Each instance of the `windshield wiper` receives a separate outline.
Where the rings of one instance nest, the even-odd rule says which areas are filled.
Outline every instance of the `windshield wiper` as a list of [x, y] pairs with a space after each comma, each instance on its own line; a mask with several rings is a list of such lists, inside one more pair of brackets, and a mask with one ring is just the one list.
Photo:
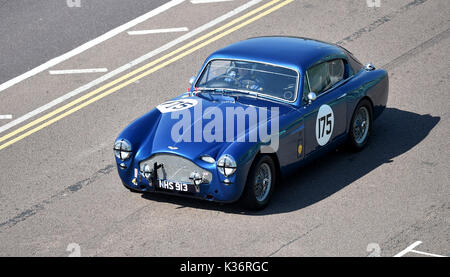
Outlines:
[[197, 90], [195, 91], [202, 92], [208, 92], [214, 94], [219, 94], [223, 95], [224, 93], [229, 91], [229, 89], [221, 88], [197, 88]]
[[232, 90], [231, 92], [230, 90], [230, 94], [238, 94], [250, 97], [257, 98], [258, 98], [259, 94], [257, 92], [249, 91], [236, 90]]
[[219, 95], [224, 96], [224, 93], [227, 92], [226, 89], [218, 88], [197, 88], [197, 90], [193, 92], [195, 93], [196, 92], [200, 94], [200, 95], [204, 97], [204, 96], [208, 95], [210, 101], [215, 101], [212, 96], [213, 95]]
[[202, 92], [208, 92], [211, 94], [216, 94], [225, 95], [225, 93], [230, 95], [235, 94], [239, 94], [247, 96], [251, 96], [256, 98], [258, 97], [258, 93], [257, 92], [247, 91], [238, 90], [225, 88], [198, 88], [197, 91]]

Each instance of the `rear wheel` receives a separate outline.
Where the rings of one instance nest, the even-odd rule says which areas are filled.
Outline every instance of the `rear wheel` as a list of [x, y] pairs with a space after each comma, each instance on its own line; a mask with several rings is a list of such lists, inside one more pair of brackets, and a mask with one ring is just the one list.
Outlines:
[[252, 210], [258, 210], [262, 209], [267, 206], [273, 191], [277, 176], [276, 175], [275, 165], [271, 157], [267, 155], [263, 155], [257, 157], [252, 166], [250, 170], [245, 188], [242, 196], [241, 201], [245, 208]]
[[349, 134], [349, 139], [348, 143], [351, 149], [355, 151], [359, 151], [363, 149], [366, 145], [369, 139], [373, 123], [372, 110], [372, 105], [368, 100], [364, 99], [358, 104], [352, 117]]

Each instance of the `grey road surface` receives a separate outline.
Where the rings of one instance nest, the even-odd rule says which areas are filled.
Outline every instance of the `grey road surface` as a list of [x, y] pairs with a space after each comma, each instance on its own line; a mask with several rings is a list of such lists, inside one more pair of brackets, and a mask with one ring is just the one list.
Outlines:
[[[133, 80], [115, 91], [102, 87], [126, 73], [175, 50], [196, 38], [260, 7], [270, 1], [263, 1], [190, 39], [160, 53], [146, 61], [5, 131], [0, 133], [0, 256], [68, 256], [68, 245], [79, 245], [81, 256], [364, 256], [372, 255], [393, 256], [417, 241], [422, 241], [417, 250], [434, 254], [450, 256], [450, 157], [449, 152], [450, 120], [450, 69], [450, 2], [446, 0], [411, 0], [381, 1], [381, 7], [368, 7], [366, 1], [354, 0], [340, 1], [326, 0], [316, 1], [296, 0], [270, 12], [263, 13], [284, 0], [248, 16], [242, 22], [261, 14], [257, 19], [201, 47], [181, 58], [161, 66], [142, 78]], [[121, 185], [115, 166], [112, 145], [119, 132], [132, 121], [160, 103], [185, 91], [190, 77], [198, 71], [204, 59], [213, 51], [234, 42], [250, 37], [275, 34], [311, 37], [337, 43], [349, 49], [363, 62], [370, 62], [389, 71], [390, 91], [387, 109], [375, 124], [368, 147], [359, 153], [335, 151], [287, 176], [277, 188], [268, 209], [258, 212], [248, 212], [235, 205], [224, 205], [168, 196], [131, 193]], [[106, 74], [54, 75], [43, 72], [0, 93], [0, 114], [12, 114], [16, 119]], [[113, 70], [183, 35], [179, 33], [170, 33], [134, 36], [123, 33], [51, 69], [106, 67]], [[243, 0], [194, 5], [187, 1], [136, 26], [133, 30], [182, 27], [192, 30], [248, 2]], [[110, 93], [76, 110], [69, 110], [92, 99], [92, 95], [64, 110], [67, 114], [57, 109], [96, 90]], [[76, 11], [81, 17], [116, 15], [114, 8], [101, 12], [87, 8]], [[54, 12], [40, 11], [47, 20], [52, 21], [74, 11], [55, 6]], [[122, 19], [134, 17], [138, 6], [129, 7], [124, 0]], [[29, 61], [31, 66], [41, 58], [41, 51], [32, 51], [21, 62]], [[55, 24], [48, 24], [42, 32], [43, 40], [52, 40]], [[38, 12], [23, 5], [15, 7], [22, 14], [38, 18]], [[74, 30], [64, 35], [76, 44], [84, 38]], [[87, 25], [82, 28], [87, 36], [94, 35], [99, 27]], [[7, 30], [26, 40], [26, 34], [16, 26]], [[238, 25], [234, 23], [216, 32], [220, 35]], [[8, 1], [0, 10], [1, 21], [7, 12]], [[22, 48], [8, 50], [11, 55], [20, 53]], [[12, 121], [0, 119], [0, 128]]]
[[110, 30], [123, 24], [159, 6], [169, 0], [156, 0], [146, 1], [134, 0], [130, 1], [112, 0], [46, 0], [42, 1], [28, 0], [1, 0], [0, 5], [0, 84], [5, 82], [51, 59], [61, 55], [105, 33]]

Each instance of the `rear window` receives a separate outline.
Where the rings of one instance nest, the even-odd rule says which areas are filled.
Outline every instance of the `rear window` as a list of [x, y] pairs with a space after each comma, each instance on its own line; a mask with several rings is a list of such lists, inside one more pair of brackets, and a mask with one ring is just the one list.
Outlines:
[[350, 52], [344, 48], [341, 47], [345, 52], [348, 58], [348, 61], [350, 66], [352, 70], [353, 71], [351, 75], [353, 75], [360, 71], [363, 67], [362, 63]]

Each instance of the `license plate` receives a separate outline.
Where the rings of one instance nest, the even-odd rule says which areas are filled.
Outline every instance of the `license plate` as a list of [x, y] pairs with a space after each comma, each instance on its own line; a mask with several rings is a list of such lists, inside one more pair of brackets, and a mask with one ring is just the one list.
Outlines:
[[195, 185], [186, 183], [173, 181], [165, 180], [158, 180], [157, 185], [159, 189], [181, 192], [196, 192], [196, 190]]

